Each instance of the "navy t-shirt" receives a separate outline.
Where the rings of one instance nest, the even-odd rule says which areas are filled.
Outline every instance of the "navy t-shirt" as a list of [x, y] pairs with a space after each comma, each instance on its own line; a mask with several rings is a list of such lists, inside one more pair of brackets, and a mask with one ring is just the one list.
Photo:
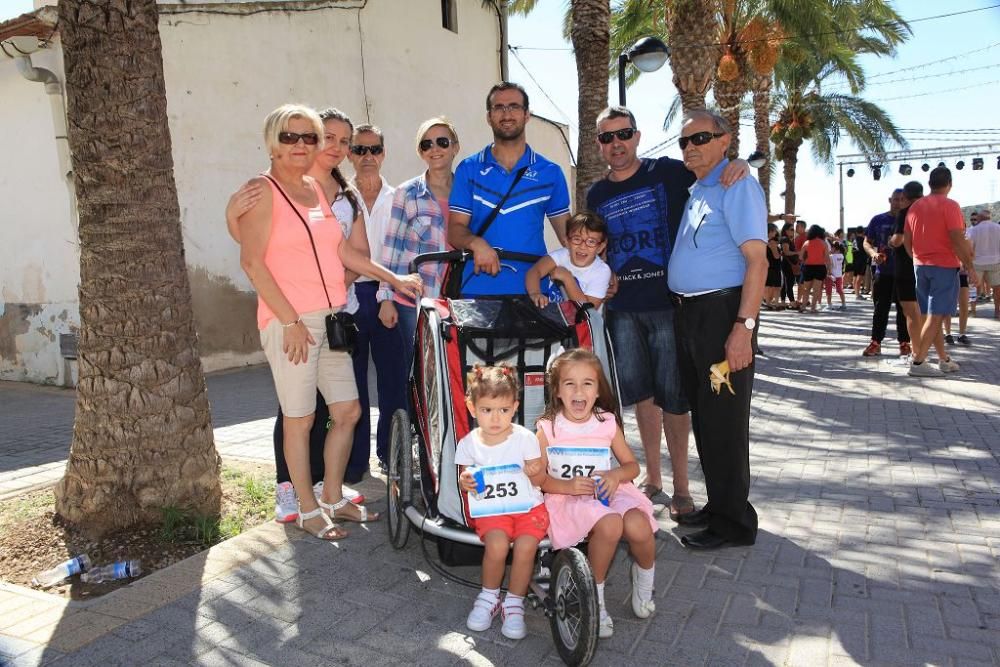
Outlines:
[[638, 172], [625, 181], [615, 182], [606, 178], [594, 184], [587, 193], [587, 206], [606, 220], [609, 230], [606, 260], [618, 278], [618, 292], [606, 305], [613, 310], [635, 312], [667, 309], [672, 307], [667, 286], [667, 269], [671, 251], [695, 177], [679, 160], [664, 157], [656, 159], [642, 159]]
[[865, 235], [869, 244], [885, 255], [886, 261], [880, 265], [872, 264], [879, 274], [894, 275], [895, 265], [895, 254], [888, 244], [889, 239], [892, 235], [897, 219], [888, 211], [872, 218], [867, 227]]

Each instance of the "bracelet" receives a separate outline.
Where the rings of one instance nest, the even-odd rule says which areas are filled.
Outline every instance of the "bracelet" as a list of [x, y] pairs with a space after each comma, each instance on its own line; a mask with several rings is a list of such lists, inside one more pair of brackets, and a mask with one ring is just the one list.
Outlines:
[[301, 317], [297, 317], [294, 321], [287, 324], [281, 324], [282, 329], [287, 329], [301, 322]]

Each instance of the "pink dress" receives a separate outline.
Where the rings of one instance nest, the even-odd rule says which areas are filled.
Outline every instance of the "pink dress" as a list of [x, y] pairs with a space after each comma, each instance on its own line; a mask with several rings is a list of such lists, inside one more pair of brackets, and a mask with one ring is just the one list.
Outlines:
[[[561, 549], [573, 546], [587, 537], [597, 521], [610, 514], [624, 515], [630, 509], [638, 509], [647, 515], [651, 529], [655, 533], [659, 528], [653, 516], [652, 502], [630, 482], [622, 482], [610, 499], [608, 507], [592, 496], [545, 493], [545, 504], [550, 516], [549, 536], [554, 549]], [[618, 427], [615, 417], [608, 413], [603, 413], [603, 422], [594, 415], [585, 423], [571, 422], [560, 414], [555, 418], [555, 428], [550, 420], [539, 420], [537, 424], [545, 435], [549, 445], [590, 447], [599, 446], [610, 446]]]

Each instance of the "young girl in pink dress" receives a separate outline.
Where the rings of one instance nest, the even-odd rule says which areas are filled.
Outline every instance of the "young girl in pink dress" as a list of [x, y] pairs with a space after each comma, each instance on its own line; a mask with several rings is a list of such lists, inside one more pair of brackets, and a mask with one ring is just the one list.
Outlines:
[[[630, 574], [632, 584], [631, 605], [636, 617], [647, 618], [654, 612], [653, 589], [655, 558], [654, 534], [658, 527], [653, 517], [651, 501], [631, 483], [641, 470], [625, 440], [618, 413], [617, 403], [597, 357], [587, 350], [576, 349], [565, 352], [553, 361], [547, 377], [549, 401], [545, 412], [537, 423], [537, 435], [549, 475], [542, 487], [550, 519], [549, 536], [554, 549], [568, 548], [585, 539], [589, 540], [587, 552], [597, 587], [600, 610], [599, 636], [604, 639], [613, 635], [613, 624], [604, 603], [604, 585], [614, 553], [621, 538], [625, 536], [633, 561]], [[595, 490], [607, 503], [595, 497]], [[612, 466], [611, 454], [618, 463]]]

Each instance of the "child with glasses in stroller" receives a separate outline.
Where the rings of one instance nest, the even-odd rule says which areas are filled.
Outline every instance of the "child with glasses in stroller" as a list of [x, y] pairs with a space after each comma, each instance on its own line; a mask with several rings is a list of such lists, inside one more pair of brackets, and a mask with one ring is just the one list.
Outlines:
[[[455, 460], [460, 472], [460, 485], [469, 495], [469, 513], [475, 530], [485, 547], [482, 565], [482, 588], [467, 619], [467, 627], [475, 632], [488, 630], [498, 612], [502, 612], [503, 620], [501, 634], [511, 639], [522, 639], [527, 633], [524, 617], [524, 599], [529, 587], [539, 542], [544, 538], [549, 525], [548, 514], [539, 488], [546, 477], [537, 438], [532, 432], [512, 422], [519, 408], [517, 371], [507, 366], [475, 366], [467, 379], [467, 407], [479, 424], [457, 446]], [[513, 554], [508, 592], [501, 606], [500, 590], [512, 542]]]
[[[599, 637], [606, 638], [613, 636], [613, 622], [605, 609], [604, 585], [617, 545], [623, 536], [628, 543], [633, 562], [630, 574], [632, 584], [631, 605], [636, 617], [647, 618], [654, 612], [653, 585], [655, 566], [655, 532], [657, 528], [651, 501], [631, 483], [641, 471], [625, 439], [615, 398], [598, 357], [588, 350], [577, 348], [563, 353], [552, 362], [547, 378], [548, 404], [538, 423], [537, 436], [548, 473], [543, 485], [546, 506], [550, 516], [549, 536], [553, 549], [564, 549], [588, 539], [587, 553], [596, 584], [599, 607]], [[611, 468], [611, 453], [619, 465]]]
[[600, 215], [590, 212], [576, 213], [567, 223], [568, 247], [558, 249], [541, 258], [525, 275], [526, 292], [536, 306], [543, 309], [549, 302], [557, 302], [565, 299], [557, 286], [552, 284], [546, 292], [541, 291], [541, 279], [545, 277], [561, 282], [570, 300], [583, 303], [590, 302], [597, 308], [601, 306], [607, 294], [612, 275], [610, 267], [599, 257], [606, 247], [608, 231], [607, 223]]

